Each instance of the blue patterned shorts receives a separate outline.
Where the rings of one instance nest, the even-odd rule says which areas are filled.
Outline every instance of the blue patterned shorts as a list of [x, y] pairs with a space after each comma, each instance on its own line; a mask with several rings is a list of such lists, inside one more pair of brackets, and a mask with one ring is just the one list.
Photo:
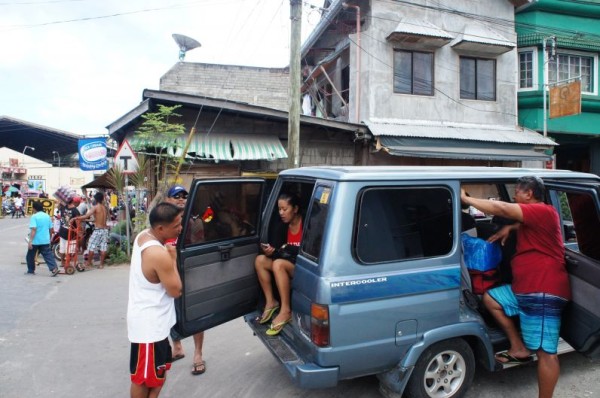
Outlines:
[[108, 246], [109, 234], [109, 229], [95, 229], [89, 239], [88, 245], [88, 249], [90, 253], [94, 252], [99, 248], [100, 251], [103, 252], [107, 251]]
[[514, 294], [510, 285], [504, 285], [499, 287], [492, 289], [487, 292], [494, 300], [500, 304], [507, 316], [519, 316], [520, 320], [521, 332], [525, 346], [532, 351], [536, 351], [540, 349], [549, 354], [556, 354], [561, 323], [561, 314], [562, 310], [567, 303], [566, 299], [546, 293]]

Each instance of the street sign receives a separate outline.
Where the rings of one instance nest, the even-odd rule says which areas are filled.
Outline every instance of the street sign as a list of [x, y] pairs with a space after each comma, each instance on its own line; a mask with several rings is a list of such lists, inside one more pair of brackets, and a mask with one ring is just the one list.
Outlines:
[[127, 140], [124, 140], [122, 143], [115, 156], [115, 165], [118, 165], [124, 174], [132, 174], [136, 172], [138, 168], [138, 164], [137, 157]]

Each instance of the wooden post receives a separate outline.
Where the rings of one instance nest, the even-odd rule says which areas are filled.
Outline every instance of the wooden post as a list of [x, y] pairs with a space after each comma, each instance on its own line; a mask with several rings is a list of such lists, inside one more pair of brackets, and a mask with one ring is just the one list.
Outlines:
[[288, 168], [296, 168], [300, 166], [299, 161], [300, 133], [301, 83], [301, 32], [302, 0], [290, 0], [291, 37], [290, 42], [290, 63], [289, 67], [290, 81], [290, 102], [288, 124]]
[[128, 202], [129, 198], [128, 193], [128, 189], [127, 189], [129, 184], [128, 177], [128, 173], [126, 173], [125, 176], [125, 185], [124, 189], [125, 199], [124, 201], [125, 205], [126, 229], [127, 243], [127, 254], [129, 258], [131, 255], [129, 241], [130, 243], [130, 226], [129, 217], [130, 219], [129, 210], [129, 206]]

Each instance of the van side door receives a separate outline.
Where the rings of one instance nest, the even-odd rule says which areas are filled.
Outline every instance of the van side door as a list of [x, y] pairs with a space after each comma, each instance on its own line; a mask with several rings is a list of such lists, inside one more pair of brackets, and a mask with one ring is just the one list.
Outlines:
[[545, 183], [551, 203], [558, 209], [561, 220], [563, 233], [566, 244], [566, 258], [567, 270], [570, 276], [572, 299], [563, 312], [561, 332], [561, 337], [580, 353], [592, 358], [600, 358], [600, 183], [596, 182], [584, 183], [576, 183], [552, 181]]
[[182, 296], [176, 301], [177, 319], [177, 329], [184, 337], [239, 317], [256, 309], [260, 291], [254, 267], [254, 261], [258, 253], [258, 248], [264, 187], [264, 180], [256, 178], [245, 179], [193, 180], [184, 215], [183, 230], [177, 245], [178, 257], [178, 268], [183, 284]]

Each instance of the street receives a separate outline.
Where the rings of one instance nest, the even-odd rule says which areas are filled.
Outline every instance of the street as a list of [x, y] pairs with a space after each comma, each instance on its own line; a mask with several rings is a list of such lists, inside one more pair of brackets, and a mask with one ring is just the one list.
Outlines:
[[[102, 270], [93, 270], [51, 278], [45, 263], [39, 266], [34, 277], [22, 275], [27, 267], [23, 264], [26, 251], [25, 236], [29, 219], [9, 219], [0, 219], [3, 238], [0, 247], [0, 276], [2, 283], [0, 306], [0, 398], [44, 397], [76, 398], [85, 397], [126, 397], [129, 393], [129, 344], [126, 331], [126, 315], [129, 265], [109, 266]], [[309, 397], [314, 398], [337, 397], [379, 397], [377, 379], [373, 376], [340, 382], [336, 388], [314, 391], [294, 388], [284, 370], [239, 318], [206, 332], [204, 353], [207, 369], [205, 375], [191, 376], [193, 345], [191, 339], [184, 339], [185, 358], [174, 363], [161, 397]], [[478, 369], [473, 385], [466, 396], [470, 398], [508, 396], [515, 398], [537, 396], [536, 365], [531, 364], [494, 374]], [[575, 352], [561, 356], [562, 373], [554, 397], [600, 397], [600, 362], [588, 360]]]

